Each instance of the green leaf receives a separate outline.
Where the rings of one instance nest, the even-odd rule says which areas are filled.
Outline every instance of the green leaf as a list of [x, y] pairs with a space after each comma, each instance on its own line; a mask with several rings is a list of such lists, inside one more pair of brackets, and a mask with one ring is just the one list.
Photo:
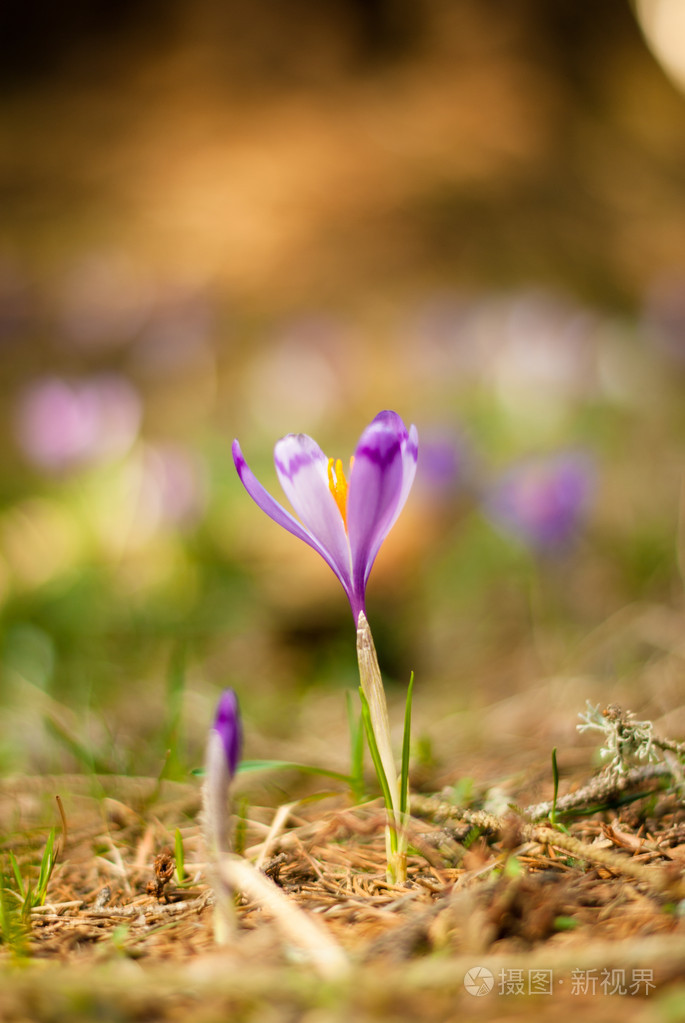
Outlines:
[[[394, 808], [390, 788], [382, 764], [380, 755], [373, 730], [368, 702], [362, 688], [359, 688], [362, 710], [362, 717], [370, 753], [388, 812], [392, 815]], [[389, 832], [391, 848], [393, 852], [397, 852], [397, 833], [395, 827], [390, 827]]]
[[511, 878], [515, 878], [520, 877], [523, 873], [523, 867], [517, 856], [509, 856], [506, 860], [503, 869], [504, 876]]
[[175, 859], [177, 879], [179, 884], [182, 885], [185, 881], [184, 858], [184, 854], [183, 841], [180, 829], [176, 827], [175, 834]]
[[412, 701], [414, 678], [414, 674], [412, 671], [407, 692], [405, 709], [401, 767], [400, 790], [400, 810], [402, 814], [406, 814], [408, 803], [409, 775], [409, 768], [411, 733], [411, 721]]
[[247, 837], [247, 823], [249, 803], [245, 796], [239, 802], [236, 813], [236, 824], [233, 842], [233, 850], [237, 856], [244, 856], [245, 852]]
[[13, 852], [10, 850], [9, 855], [10, 862], [19, 894], [23, 900], [26, 898], [26, 890], [19, 867]]
[[553, 786], [553, 792], [552, 807], [550, 815], [550, 821], [553, 827], [556, 827], [556, 810], [559, 782], [559, 775], [557, 761], [557, 749], [555, 746], [552, 751], [552, 764]]
[[12, 890], [9, 885], [10, 881], [9, 877], [5, 876], [4, 870], [0, 867], [0, 944], [7, 946], [15, 957], [20, 958], [28, 955], [27, 940], [27, 927], [21, 910], [16, 899], [17, 893]]
[[556, 917], [554, 920], [554, 926], [556, 931], [566, 931], [574, 929], [579, 926], [579, 921], [573, 917], [561, 915]]
[[50, 830], [43, 854], [41, 862], [38, 881], [34, 895], [34, 905], [43, 905], [47, 894], [47, 890], [49, 882], [56, 859], [54, 848], [55, 838], [55, 828]]
[[352, 786], [355, 780], [352, 776], [313, 765], [308, 765], [300, 763], [281, 760], [263, 760], [242, 761], [238, 767], [238, 773], [256, 773], [262, 771], [285, 770], [296, 770], [306, 774], [319, 775], [341, 781], [347, 785]]
[[71, 734], [55, 719], [47, 717], [45, 721], [46, 730], [64, 746], [83, 766], [89, 775], [107, 775], [113, 773], [112, 765], [106, 761], [101, 759]]

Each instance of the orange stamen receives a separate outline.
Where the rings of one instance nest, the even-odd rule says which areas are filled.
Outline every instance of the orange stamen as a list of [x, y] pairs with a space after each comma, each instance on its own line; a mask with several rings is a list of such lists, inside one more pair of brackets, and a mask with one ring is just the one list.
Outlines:
[[338, 507], [345, 526], [347, 526], [346, 519], [347, 497], [349, 485], [344, 473], [341, 459], [329, 458], [328, 465], [328, 473], [329, 487]]

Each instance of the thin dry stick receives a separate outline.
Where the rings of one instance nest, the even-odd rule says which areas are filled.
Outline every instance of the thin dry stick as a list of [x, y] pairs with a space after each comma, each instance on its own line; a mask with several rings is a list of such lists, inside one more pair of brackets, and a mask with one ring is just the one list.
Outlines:
[[305, 912], [268, 878], [247, 861], [237, 856], [223, 855], [217, 862], [218, 869], [225, 884], [259, 903], [273, 918], [286, 941], [299, 948], [314, 969], [325, 979], [336, 979], [344, 976], [348, 973], [350, 965], [346, 954], [324, 926]]
[[59, 903], [48, 903], [32, 908], [31, 913], [31, 917], [54, 916], [60, 916], [68, 910], [79, 910], [83, 905], [83, 900], [77, 899]]
[[664, 739], [658, 738], [652, 738], [652, 745], [657, 747], [665, 751], [669, 751], [681, 757], [685, 757], [685, 743], [678, 742], [673, 740]]
[[[653, 780], [672, 776], [673, 772], [668, 764], [659, 763], [636, 767], [622, 775], [601, 773], [579, 789], [557, 799], [556, 804], [550, 801], [533, 804], [518, 811], [523, 818], [533, 822], [545, 819], [555, 810], [557, 814], [607, 801], [618, 797], [628, 791]], [[500, 830], [501, 818], [483, 811], [473, 811], [459, 807], [436, 798], [411, 794], [411, 813], [437, 821], [458, 821], [487, 830]]]
[[632, 877], [659, 892], [663, 892], [675, 888], [684, 888], [682, 881], [675, 884], [665, 871], [660, 871], [637, 862], [632, 857], [606, 849], [587, 844], [571, 836], [547, 827], [535, 826], [525, 826], [524, 831], [525, 837], [543, 844], [562, 849], [581, 859], [588, 860], [606, 867], [613, 872]]
[[[673, 891], [676, 896], [682, 898], [685, 893], [685, 884], [681, 881], [676, 881], [664, 871], [660, 871], [636, 862], [633, 857], [585, 843], [553, 828], [521, 822], [520, 834], [526, 840], [556, 847], [570, 853], [579, 859], [605, 866], [614, 873], [632, 877], [658, 892]], [[429, 798], [412, 796], [412, 811], [430, 816], [435, 820], [460, 820], [472, 826], [495, 833], [502, 831], [509, 823], [504, 819], [483, 811], [467, 811]], [[434, 814], [429, 811], [431, 802], [434, 807]]]
[[55, 797], [62, 824], [62, 833], [58, 851], [55, 857], [56, 860], [61, 857], [65, 853], [68, 837], [68, 824], [62, 800], [58, 793]]
[[439, 798], [412, 793], [410, 797], [410, 809], [412, 815], [428, 819], [436, 823], [454, 823], [459, 822], [488, 831], [498, 832], [501, 828], [503, 823], [502, 818], [484, 811], [466, 809], [441, 800]]
[[102, 909], [81, 909], [75, 916], [67, 915], [61, 912], [50, 912], [55, 909], [63, 910], [70, 906], [77, 908], [83, 904], [80, 902], [66, 903], [53, 907], [47, 905], [43, 907], [37, 907], [31, 911], [31, 916], [45, 921], [54, 918], [63, 924], [76, 924], [84, 919], [135, 919], [139, 918], [152, 919], [170, 917], [197, 912], [207, 904], [207, 896], [203, 895], [190, 901], [185, 901], [177, 903], [142, 905], [137, 904], [119, 907], [106, 907]]
[[261, 846], [255, 865], [258, 869], [262, 868], [264, 864], [272, 853], [273, 849], [284, 830], [289, 816], [292, 810], [298, 803], [296, 802], [280, 805], [275, 815], [266, 837]]
[[613, 772], [603, 771], [579, 789], [557, 799], [556, 804], [549, 801], [530, 805], [521, 811], [524, 817], [532, 821], [541, 820], [547, 817], [554, 811], [558, 814], [567, 812], [571, 810], [604, 802], [617, 798], [628, 791], [653, 780], [673, 776], [673, 769], [666, 763], [654, 763], [633, 768], [622, 775]]

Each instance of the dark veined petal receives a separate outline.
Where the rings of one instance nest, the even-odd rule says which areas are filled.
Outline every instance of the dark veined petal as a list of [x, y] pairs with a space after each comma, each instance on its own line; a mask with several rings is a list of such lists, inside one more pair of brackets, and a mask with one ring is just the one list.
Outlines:
[[316, 550], [324, 559], [339, 578], [350, 600], [352, 591], [349, 564], [349, 553], [346, 554], [346, 562], [340, 566], [334, 556], [334, 552], [330, 551], [289, 512], [271, 496], [251, 471], [244, 458], [238, 441], [234, 440], [232, 448], [234, 462], [240, 479], [248, 493], [259, 507], [278, 524]]
[[380, 412], [363, 433], [356, 450], [348, 494], [348, 530], [352, 559], [353, 587], [361, 611], [364, 607], [364, 594], [370, 571], [381, 545], [397, 518], [405, 502], [414, 479], [418, 453], [418, 434], [414, 426], [408, 431], [400, 417], [395, 412]]
[[328, 459], [316, 442], [306, 434], [289, 434], [278, 441], [275, 447], [275, 466], [282, 487], [296, 514], [307, 530], [327, 552], [337, 574], [347, 589], [351, 581], [350, 549], [344, 522], [339, 508], [329, 486], [328, 471]]

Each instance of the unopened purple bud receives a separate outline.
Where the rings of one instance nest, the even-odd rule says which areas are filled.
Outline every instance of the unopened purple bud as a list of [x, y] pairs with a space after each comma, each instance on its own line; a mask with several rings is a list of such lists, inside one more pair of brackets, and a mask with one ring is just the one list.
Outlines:
[[219, 700], [213, 728], [221, 740], [230, 776], [235, 775], [241, 754], [242, 744], [242, 729], [238, 699], [233, 689], [227, 688], [222, 694]]

